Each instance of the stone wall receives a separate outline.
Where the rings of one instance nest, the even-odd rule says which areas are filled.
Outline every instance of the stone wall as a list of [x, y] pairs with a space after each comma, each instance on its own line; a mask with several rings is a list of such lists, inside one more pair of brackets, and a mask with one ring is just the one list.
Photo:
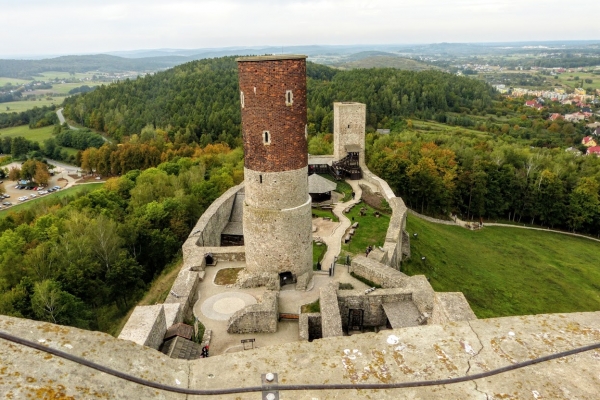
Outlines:
[[[164, 302], [166, 304], [171, 304], [178, 303], [181, 307], [181, 312], [184, 318], [187, 319], [191, 317], [193, 312], [192, 308], [197, 299], [198, 293], [198, 288], [200, 281], [200, 276], [198, 271], [187, 269], [184, 266], [180, 271], [174, 282], [168, 295]], [[205, 262], [204, 257], [200, 267], [204, 270]]]
[[[403, 201], [400, 197], [396, 197], [392, 190], [386, 182], [374, 174], [363, 164], [363, 179], [375, 186], [379, 191], [390, 206], [392, 210], [392, 214], [384, 243], [382, 247], [387, 254], [385, 261], [386, 265], [399, 270], [403, 258], [403, 254], [407, 253], [406, 249], [410, 244], [404, 242], [408, 239], [408, 235], [402, 235], [405, 231], [408, 209]], [[410, 256], [410, 250], [407, 255]]]
[[339, 306], [337, 298], [337, 283], [330, 283], [330, 284], [320, 289], [320, 307], [321, 315], [322, 337], [325, 338], [339, 336], [343, 336], [343, 332]]
[[408, 276], [373, 259], [362, 256], [353, 257], [352, 259], [349, 271], [385, 288], [392, 288], [401, 287]]
[[402, 282], [401, 288], [411, 292], [413, 301], [417, 308], [421, 314], [431, 316], [434, 308], [434, 300], [435, 292], [424, 275], [411, 276]]
[[318, 338], [322, 338], [322, 328], [321, 313], [301, 313], [299, 317], [299, 337], [301, 341], [311, 341]]
[[395, 288], [396, 289], [378, 289], [368, 294], [361, 291], [351, 290], [340, 290], [337, 294], [342, 324], [344, 330], [348, 330], [348, 321], [349, 309], [359, 309], [364, 310], [363, 319], [363, 326], [368, 327], [377, 327], [386, 325], [387, 317], [383, 308], [383, 303], [393, 303], [407, 301], [412, 301], [412, 292], [408, 290]]
[[434, 324], [445, 324], [450, 322], [463, 321], [467, 321], [477, 319], [468, 302], [462, 292], [439, 292], [434, 294], [434, 305], [432, 315], [429, 323]]
[[272, 291], [266, 291], [259, 303], [248, 306], [238, 311], [231, 316], [229, 320], [227, 333], [275, 333], [277, 330], [277, 325], [279, 317], [278, 304], [278, 292]]
[[132, 341], [132, 342], [155, 349], [159, 348], [163, 341], [164, 336], [167, 330], [165, 312], [162, 304], [150, 306], [139, 306], [135, 307], [133, 312], [118, 337], [120, 339]]
[[188, 238], [182, 247], [184, 264], [184, 268], [198, 267], [205, 252], [198, 248], [207, 247], [220, 247], [221, 233], [228, 223], [230, 219], [235, 198], [238, 192], [244, 188], [243, 183], [228, 190], [210, 205], [197, 222]]

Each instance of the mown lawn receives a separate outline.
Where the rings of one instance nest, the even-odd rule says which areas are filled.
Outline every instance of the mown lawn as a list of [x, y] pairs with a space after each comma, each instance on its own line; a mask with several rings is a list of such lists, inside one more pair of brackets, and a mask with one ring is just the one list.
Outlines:
[[463, 292], [478, 318], [547, 313], [588, 311], [600, 311], [600, 242], [554, 233], [512, 228], [487, 227], [480, 231], [471, 231], [458, 227], [433, 224], [410, 216], [406, 224], [411, 240], [412, 258], [402, 264], [402, 271], [410, 275], [425, 274], [436, 291], [458, 291]]

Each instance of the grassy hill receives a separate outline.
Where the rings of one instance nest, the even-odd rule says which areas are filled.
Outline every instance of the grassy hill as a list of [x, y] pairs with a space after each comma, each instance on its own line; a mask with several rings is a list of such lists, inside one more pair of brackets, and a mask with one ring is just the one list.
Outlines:
[[593, 311], [600, 310], [600, 242], [553, 233], [502, 227], [487, 227], [480, 231], [471, 231], [458, 227], [433, 224], [410, 216], [406, 225], [411, 238], [412, 258], [403, 264], [402, 271], [410, 275], [425, 274], [436, 291], [462, 291], [478, 318], [547, 313]]

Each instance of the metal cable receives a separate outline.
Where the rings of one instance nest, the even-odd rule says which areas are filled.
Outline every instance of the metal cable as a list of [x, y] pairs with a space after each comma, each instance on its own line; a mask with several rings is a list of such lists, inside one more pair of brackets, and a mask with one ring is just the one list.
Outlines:
[[240, 388], [214, 389], [192, 389], [176, 387], [154, 382], [133, 376], [59, 350], [20, 338], [5, 332], [0, 331], [0, 338], [9, 341], [57, 356], [105, 373], [125, 380], [145, 386], [165, 391], [190, 395], [216, 395], [258, 392], [269, 390], [287, 391], [292, 390], [330, 390], [391, 389], [445, 385], [476, 380], [523, 368], [532, 365], [600, 348], [600, 342], [590, 345], [533, 359], [485, 372], [460, 377], [437, 380], [390, 383], [356, 384], [312, 384], [256, 386]]

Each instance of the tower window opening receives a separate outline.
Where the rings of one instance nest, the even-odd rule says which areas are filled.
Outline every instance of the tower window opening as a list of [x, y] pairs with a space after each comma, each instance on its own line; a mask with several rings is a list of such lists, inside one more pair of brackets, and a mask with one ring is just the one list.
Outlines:
[[240, 91], [240, 99], [241, 107], [244, 108], [245, 104], [244, 99], [244, 95], [243, 91]]
[[262, 180], [262, 175], [259, 175], [259, 183], [263, 184], [262, 183], [263, 179]]
[[285, 98], [286, 102], [286, 106], [291, 106], [293, 103], [293, 94], [291, 90], [287, 90], [286, 93]]
[[350, 124], [348, 124], [348, 128], [350, 128]]
[[271, 139], [269, 131], [263, 131], [263, 144], [268, 145], [271, 143]]

